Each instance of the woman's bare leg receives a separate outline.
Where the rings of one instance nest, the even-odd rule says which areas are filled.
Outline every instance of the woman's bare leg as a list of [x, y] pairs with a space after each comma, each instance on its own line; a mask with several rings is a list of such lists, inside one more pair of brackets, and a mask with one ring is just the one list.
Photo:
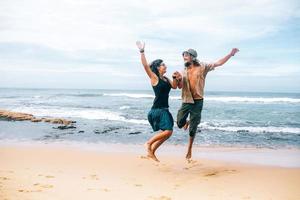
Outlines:
[[154, 146], [152, 145], [156, 142], [160, 142], [158, 141], [162, 140], [161, 143], [157, 143], [157, 145], [155, 145], [155, 150], [167, 139], [171, 136], [172, 132], [173, 131], [168, 130], [164, 130], [166, 131], [163, 131], [155, 135], [147, 141], [145, 145], [148, 153], [148, 157], [149, 157], [156, 161], [159, 161], [156, 157], [154, 153], [156, 152], [152, 150]]
[[164, 138], [153, 143], [152, 146], [152, 150], [155, 155], [156, 150], [158, 149], [160, 145], [164, 143], [169, 137], [165, 137], [167, 138]]

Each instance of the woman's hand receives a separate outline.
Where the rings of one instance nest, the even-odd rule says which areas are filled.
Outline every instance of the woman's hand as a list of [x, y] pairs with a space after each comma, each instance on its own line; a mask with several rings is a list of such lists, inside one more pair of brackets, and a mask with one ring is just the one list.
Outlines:
[[175, 71], [172, 76], [174, 80], [175, 78], [177, 81], [181, 81], [182, 77], [180, 73], [177, 71]]
[[136, 44], [138, 48], [141, 53], [144, 52], [145, 44], [145, 42], [137, 41]]

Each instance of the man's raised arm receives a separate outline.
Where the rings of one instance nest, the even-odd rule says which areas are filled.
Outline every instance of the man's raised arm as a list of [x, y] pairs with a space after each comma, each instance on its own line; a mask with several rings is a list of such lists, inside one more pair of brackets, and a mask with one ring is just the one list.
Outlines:
[[224, 64], [233, 56], [240, 50], [236, 48], [233, 48], [230, 53], [223, 58], [212, 64], [214, 64], [214, 67], [222, 66]]

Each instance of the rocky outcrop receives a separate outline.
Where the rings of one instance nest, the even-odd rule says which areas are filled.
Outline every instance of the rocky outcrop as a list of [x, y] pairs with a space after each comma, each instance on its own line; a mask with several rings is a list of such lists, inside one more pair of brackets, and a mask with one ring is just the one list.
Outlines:
[[27, 120], [33, 122], [46, 122], [56, 124], [62, 124], [66, 126], [72, 123], [76, 123], [76, 121], [73, 121], [60, 118], [39, 118], [35, 117], [31, 114], [23, 113], [19, 112], [15, 112], [4, 110], [0, 110], [0, 118], [4, 118], [9, 120], [22, 121]]

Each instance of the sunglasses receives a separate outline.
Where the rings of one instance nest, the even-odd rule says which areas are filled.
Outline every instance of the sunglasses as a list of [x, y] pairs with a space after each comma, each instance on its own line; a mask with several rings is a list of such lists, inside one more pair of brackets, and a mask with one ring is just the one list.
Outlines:
[[185, 52], [181, 55], [184, 56], [189, 56], [191, 55], [187, 52]]

